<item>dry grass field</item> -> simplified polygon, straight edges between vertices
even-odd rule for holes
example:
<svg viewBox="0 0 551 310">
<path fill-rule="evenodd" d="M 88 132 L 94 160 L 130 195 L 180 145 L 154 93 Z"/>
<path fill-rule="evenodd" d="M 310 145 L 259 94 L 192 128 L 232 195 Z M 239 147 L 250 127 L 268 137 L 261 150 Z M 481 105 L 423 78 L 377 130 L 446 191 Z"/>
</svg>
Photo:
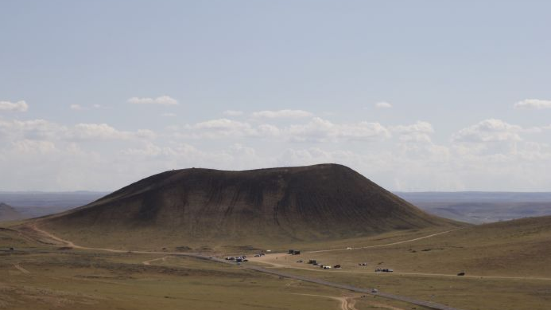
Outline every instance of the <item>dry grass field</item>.
<svg viewBox="0 0 551 310">
<path fill-rule="evenodd" d="M 421 232 L 413 233 L 407 243 L 407 235 L 382 237 L 376 242 L 349 240 L 322 251 L 304 251 L 300 257 L 283 254 L 270 255 L 257 259 L 255 263 L 272 265 L 290 272 L 363 287 L 376 287 L 382 291 L 398 294 L 425 300 L 431 300 L 463 309 L 476 310 L 520 310 L 550 309 L 551 305 L 551 217 L 540 217 L 485 225 L 453 230 L 446 233 Z M 341 265 L 342 269 L 326 270 L 304 263 L 310 259 L 314 259 L 325 265 Z M 395 271 L 391 273 L 376 273 L 375 268 L 390 268 Z M 418 238 L 423 233 L 427 236 L 434 236 L 427 238 Z M 456 276 L 460 272 L 466 272 L 465 276 Z M 365 261 L 368 266 L 358 266 Z M 299 259 L 305 262 L 299 263 Z"/>
<path fill-rule="evenodd" d="M 12 230 L 2 229 L 0 233 L 0 309 L 164 309 L 338 309 L 345 310 L 386 309 L 412 309 L 411 305 L 377 298 L 369 298 L 345 291 L 245 270 L 236 266 L 202 261 L 197 259 L 154 254 L 118 253 L 71 249 L 40 243 Z"/>
<path fill-rule="evenodd" d="M 314 284 L 259 273 L 234 266 L 167 254 L 136 253 L 134 249 L 125 248 L 121 254 L 95 250 L 64 249 L 63 245 L 29 230 L 15 231 L 20 223 L 12 223 L 11 227 L 0 229 L 0 307 L 7 309 L 30 309 L 71 308 L 78 304 L 80 309 L 149 309 L 159 305 L 166 309 L 196 308 L 207 309 L 268 309 L 345 309 L 349 310 L 378 309 L 423 309 L 422 307 L 371 296 L 362 297 L 358 294 Z M 300 249 L 304 252 L 299 256 L 277 253 L 254 259 L 248 263 L 271 267 L 277 270 L 365 288 L 375 287 L 383 292 L 449 305 L 463 310 L 548 310 L 551 304 L 550 240 L 551 234 L 550 216 L 461 228 L 436 228 L 393 232 L 365 238 L 357 238 L 321 243 L 290 243 L 287 247 Z M 242 247 L 214 246 L 203 250 L 206 255 L 251 254 L 258 250 Z M 310 258 L 328 265 L 341 265 L 342 269 L 324 270 L 305 263 Z M 162 251 L 162 246 L 143 238 L 144 249 Z M 392 268 L 394 273 L 375 273 L 374 268 Z M 117 240 L 107 235 L 99 239 L 113 245 Z M 272 252 L 284 252 L 287 248 L 274 247 Z M 461 271 L 467 272 L 465 276 L 456 276 Z M 366 262 L 368 266 L 358 266 L 359 262 Z M 164 250 L 169 252 L 174 249 L 170 247 Z M 71 236 L 64 235 L 69 241 Z"/>
<path fill-rule="evenodd" d="M 540 217 L 476 226 L 454 230 L 428 238 L 415 240 L 417 235 L 431 235 L 433 231 L 419 232 L 408 237 L 404 235 L 405 240 L 413 238 L 413 242 L 397 243 L 394 238 L 381 239 L 379 245 L 396 243 L 389 246 L 380 246 L 361 248 L 366 244 L 353 240 L 344 240 L 340 247 L 327 248 L 334 250 L 309 253 L 304 253 L 305 259 L 316 259 L 324 263 L 333 265 L 340 264 L 348 270 L 356 272 L 373 272 L 377 267 L 394 269 L 395 273 L 420 273 L 449 275 L 453 276 L 462 271 L 466 272 L 466 276 L 518 277 L 523 278 L 551 278 L 551 217 Z M 357 266 L 361 262 L 369 262 L 367 267 Z M 354 250 L 345 250 L 351 246 Z"/>
</svg>

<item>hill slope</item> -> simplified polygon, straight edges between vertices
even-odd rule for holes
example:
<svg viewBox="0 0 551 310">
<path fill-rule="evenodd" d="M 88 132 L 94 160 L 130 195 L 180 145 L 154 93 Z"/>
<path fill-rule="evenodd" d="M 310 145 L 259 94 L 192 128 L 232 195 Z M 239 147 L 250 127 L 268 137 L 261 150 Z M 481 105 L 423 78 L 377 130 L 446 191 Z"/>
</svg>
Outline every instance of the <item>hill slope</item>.
<svg viewBox="0 0 551 310">
<path fill-rule="evenodd" d="M 529 277 L 542 277 L 551 278 L 551 216 L 527 218 L 462 228 L 430 238 L 412 242 L 383 247 L 370 248 L 352 251 L 337 251 L 317 254 L 313 257 L 329 264 L 339 263 L 348 268 L 363 269 L 357 266 L 357 261 L 384 262 L 384 267 L 392 268 L 398 273 L 418 273 L 455 275 L 458 271 L 466 271 L 467 275 L 484 276 Z"/>
<path fill-rule="evenodd" d="M 351 169 L 340 165 L 327 164 L 304 167 L 263 169 L 247 171 L 221 171 L 206 169 L 188 169 L 165 172 L 136 182 L 86 206 L 41 220 L 41 225 L 65 235 L 69 234 L 74 238 L 88 244 L 96 244 L 95 236 L 109 236 L 127 244 L 155 241 L 167 243 L 171 241 L 186 245 L 215 244 L 261 244 L 294 241 L 316 241 L 363 236 L 395 230 L 416 229 L 450 224 L 451 222 L 425 213 L 377 185 Z"/>
<path fill-rule="evenodd" d="M 0 222 L 3 221 L 8 221 L 17 220 L 22 218 L 22 216 L 19 212 L 9 205 L 4 203 L 0 203 Z"/>
</svg>

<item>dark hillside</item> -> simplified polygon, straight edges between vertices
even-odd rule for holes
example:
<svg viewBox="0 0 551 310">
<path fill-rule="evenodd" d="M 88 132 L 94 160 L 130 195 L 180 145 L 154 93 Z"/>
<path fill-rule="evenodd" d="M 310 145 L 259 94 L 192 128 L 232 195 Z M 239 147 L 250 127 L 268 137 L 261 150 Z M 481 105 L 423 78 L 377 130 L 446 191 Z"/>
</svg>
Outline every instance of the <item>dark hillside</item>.
<svg viewBox="0 0 551 310">
<path fill-rule="evenodd" d="M 413 229 L 452 224 L 453 222 L 429 215 L 377 185 L 351 169 L 340 165 L 326 164 L 304 167 L 278 168 L 243 171 L 222 171 L 206 169 L 188 169 L 166 172 L 138 181 L 86 206 L 43 219 L 43 224 L 55 229 L 102 234 L 110 232 L 119 233 L 123 231 L 134 233 L 146 231 L 181 240 L 182 244 L 203 243 L 256 243 L 263 240 L 278 241 L 314 241 L 363 236 L 395 230 Z"/>
</svg>

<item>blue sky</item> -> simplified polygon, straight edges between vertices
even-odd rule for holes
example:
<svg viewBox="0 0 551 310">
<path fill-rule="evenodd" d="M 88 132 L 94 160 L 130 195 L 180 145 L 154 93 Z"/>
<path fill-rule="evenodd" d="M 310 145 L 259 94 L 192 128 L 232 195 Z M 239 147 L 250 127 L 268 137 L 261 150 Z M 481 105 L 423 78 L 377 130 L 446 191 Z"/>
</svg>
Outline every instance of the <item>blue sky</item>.
<svg viewBox="0 0 551 310">
<path fill-rule="evenodd" d="M 544 173 L 551 167 L 551 38 L 550 3 L 546 1 L 91 1 L 2 1 L 0 11 L 0 170 L 11 177 L 0 180 L 0 190 L 113 190 L 145 176 L 172 168 L 201 167 L 240 169 L 333 162 L 344 163 L 390 190 L 475 190 L 542 191 L 551 189 L 551 178 Z"/>
</svg>

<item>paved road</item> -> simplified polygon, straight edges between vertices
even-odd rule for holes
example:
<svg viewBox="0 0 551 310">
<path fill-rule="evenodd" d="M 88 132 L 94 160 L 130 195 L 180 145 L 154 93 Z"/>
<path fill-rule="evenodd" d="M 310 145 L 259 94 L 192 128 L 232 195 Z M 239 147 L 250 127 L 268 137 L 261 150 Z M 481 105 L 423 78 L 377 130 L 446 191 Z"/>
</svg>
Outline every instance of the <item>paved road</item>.
<svg viewBox="0 0 551 310">
<path fill-rule="evenodd" d="M 437 310 L 465 310 L 431 302 L 418 300 L 404 296 L 381 292 L 376 293 L 372 293 L 372 289 L 367 289 L 349 285 L 337 283 L 309 277 L 281 272 L 276 270 L 245 264 L 240 264 L 240 268 L 254 271 L 302 281 L 351 291 L 366 294 L 370 294 L 404 302 Z M 104 248 L 95 248 L 79 246 L 70 241 L 62 239 L 46 231 L 39 228 L 35 224 L 29 227 L 39 233 L 68 246 L 79 249 L 102 251 L 114 253 L 126 253 L 129 251 Z M 189 257 L 226 264 L 236 265 L 235 262 L 211 256 L 207 256 L 202 254 L 173 252 L 160 252 L 138 251 L 131 251 L 135 254 L 157 254 Z"/>
</svg>

